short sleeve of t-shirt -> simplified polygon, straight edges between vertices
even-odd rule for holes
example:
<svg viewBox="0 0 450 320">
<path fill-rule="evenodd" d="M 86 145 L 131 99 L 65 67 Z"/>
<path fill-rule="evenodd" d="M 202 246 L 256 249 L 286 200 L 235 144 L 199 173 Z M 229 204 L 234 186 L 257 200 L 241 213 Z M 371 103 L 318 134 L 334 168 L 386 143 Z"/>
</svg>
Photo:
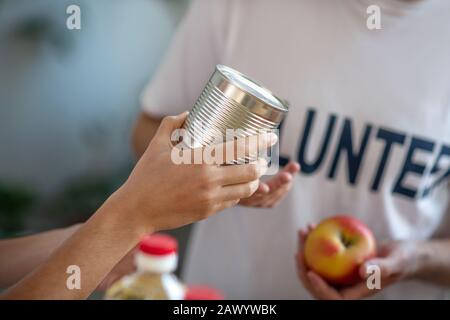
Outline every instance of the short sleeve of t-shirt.
<svg viewBox="0 0 450 320">
<path fill-rule="evenodd" d="M 141 97 L 141 104 L 143 112 L 158 117 L 180 113 L 191 108 L 214 70 L 216 64 L 220 63 L 226 35 L 225 29 L 226 5 L 228 1 L 212 0 L 194 0 L 180 24 L 169 49 L 160 66 L 153 78 L 143 91 Z"/>
</svg>

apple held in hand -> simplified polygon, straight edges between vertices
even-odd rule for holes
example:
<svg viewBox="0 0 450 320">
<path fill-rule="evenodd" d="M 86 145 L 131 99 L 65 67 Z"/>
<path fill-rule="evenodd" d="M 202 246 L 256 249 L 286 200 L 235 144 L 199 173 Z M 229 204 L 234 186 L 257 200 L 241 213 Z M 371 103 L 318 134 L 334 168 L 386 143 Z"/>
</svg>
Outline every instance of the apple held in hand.
<svg viewBox="0 0 450 320">
<path fill-rule="evenodd" d="M 323 220 L 318 226 L 309 233 L 306 239 L 304 250 L 306 265 L 330 284 L 338 286 L 345 286 L 354 284 L 362 279 L 359 274 L 359 267 L 367 260 L 373 258 L 376 254 L 376 245 L 374 237 L 370 229 L 360 221 L 354 217 L 340 215 Z"/>
</svg>

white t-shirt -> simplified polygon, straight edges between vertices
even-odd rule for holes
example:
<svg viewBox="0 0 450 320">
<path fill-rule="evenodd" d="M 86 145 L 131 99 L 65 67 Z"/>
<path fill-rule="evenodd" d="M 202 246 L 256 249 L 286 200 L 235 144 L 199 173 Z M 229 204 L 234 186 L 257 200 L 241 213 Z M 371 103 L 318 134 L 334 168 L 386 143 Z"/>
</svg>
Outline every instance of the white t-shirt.
<svg viewBox="0 0 450 320">
<path fill-rule="evenodd" d="M 222 289 L 228 298 L 294 298 L 309 298 L 297 278 L 295 260 L 297 230 L 307 224 L 340 213 L 356 216 L 370 226 L 379 242 L 386 239 L 426 239 L 436 237 L 450 237 L 449 183 L 450 159 L 450 1 L 434 0 L 413 1 L 373 0 L 326 1 L 198 0 L 193 3 L 179 29 L 162 66 L 142 96 L 143 110 L 153 116 L 176 114 L 191 108 L 217 64 L 224 64 L 243 72 L 290 102 L 291 108 L 281 130 L 280 149 L 282 163 L 288 159 L 300 161 L 302 168 L 289 195 L 274 209 L 236 207 L 223 212 L 197 225 L 190 243 L 184 276 L 189 283 L 206 283 Z M 380 292 L 377 298 L 449 298 L 448 289 L 427 283 L 415 281 L 405 281 Z M 368 30 L 366 9 L 372 3 L 381 7 L 381 30 Z"/>
</svg>

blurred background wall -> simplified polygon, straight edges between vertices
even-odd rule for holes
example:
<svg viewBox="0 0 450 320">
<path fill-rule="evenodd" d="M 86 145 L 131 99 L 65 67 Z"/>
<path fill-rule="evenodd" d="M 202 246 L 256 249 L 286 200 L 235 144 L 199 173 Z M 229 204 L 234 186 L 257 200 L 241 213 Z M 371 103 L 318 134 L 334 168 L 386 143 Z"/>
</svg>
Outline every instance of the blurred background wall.
<svg viewBox="0 0 450 320">
<path fill-rule="evenodd" d="M 86 219 L 126 177 L 134 161 L 130 147 L 130 130 L 139 108 L 139 94 L 146 82 L 150 79 L 166 49 L 176 26 L 188 4 L 189 0 L 57 0 L 0 0 L 0 235 L 4 237 L 29 233 L 67 225 Z M 66 8 L 70 3 L 81 6 L 82 30 L 68 30 L 66 26 Z"/>
</svg>

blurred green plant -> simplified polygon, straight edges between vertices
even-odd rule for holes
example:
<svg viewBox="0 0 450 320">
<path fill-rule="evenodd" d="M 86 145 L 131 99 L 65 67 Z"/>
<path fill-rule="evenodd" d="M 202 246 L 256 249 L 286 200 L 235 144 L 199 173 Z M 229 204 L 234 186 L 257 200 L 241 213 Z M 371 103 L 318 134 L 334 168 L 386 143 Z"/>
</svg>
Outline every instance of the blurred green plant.
<svg viewBox="0 0 450 320">
<path fill-rule="evenodd" d="M 126 179 L 133 166 L 130 164 L 117 169 L 113 174 L 86 174 L 70 181 L 66 185 L 59 193 L 47 200 L 47 204 L 40 209 L 40 217 L 45 217 L 47 222 L 45 227 L 62 227 L 77 223 L 82 222 L 89 218 L 103 203 Z"/>
<path fill-rule="evenodd" d="M 0 183 L 0 236 L 11 236 L 15 235 L 23 230 L 24 222 L 27 212 L 34 203 L 36 198 L 35 193 L 23 187 L 15 185 L 8 185 L 5 183 Z"/>
<path fill-rule="evenodd" d="M 66 31 L 58 25 L 58 23 L 48 16 L 44 15 L 34 15 L 26 18 L 15 26 L 12 32 L 12 36 L 18 39 L 31 43 L 39 43 L 46 42 L 55 48 L 61 51 L 67 51 L 70 47 L 71 42 Z"/>
<path fill-rule="evenodd" d="M 40 1 L 42 6 L 48 6 L 44 11 L 36 5 L 31 6 L 32 10 L 24 10 L 24 5 L 28 0 L 16 1 L 18 0 L 0 0 L 0 10 L 5 10 L 6 12 L 10 9 L 18 8 L 25 12 L 17 19 L 8 26 L 8 32 L 12 41 L 21 41 L 37 48 L 42 44 L 47 44 L 53 48 L 58 52 L 63 53 L 70 52 L 77 39 L 79 32 L 71 32 L 65 26 L 65 20 L 67 16 L 64 9 L 70 4 L 72 4 L 70 0 L 61 0 L 53 2 L 49 0 L 45 1 Z M 78 0 L 78 5 L 84 1 Z"/>
</svg>

